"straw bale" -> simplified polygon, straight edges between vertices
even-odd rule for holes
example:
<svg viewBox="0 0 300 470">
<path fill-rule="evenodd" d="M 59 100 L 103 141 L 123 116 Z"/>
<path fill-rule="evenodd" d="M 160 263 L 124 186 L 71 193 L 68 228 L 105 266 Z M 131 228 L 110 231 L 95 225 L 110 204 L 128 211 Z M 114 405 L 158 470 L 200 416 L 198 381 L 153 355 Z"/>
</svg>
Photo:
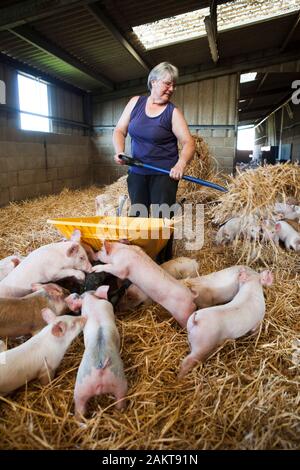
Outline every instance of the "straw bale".
<svg viewBox="0 0 300 470">
<path fill-rule="evenodd" d="M 121 339 L 121 355 L 129 385 L 127 409 L 123 412 L 115 410 L 113 396 L 103 396 L 91 399 L 87 417 L 81 426 L 74 420 L 73 393 L 77 369 L 83 352 L 82 335 L 73 342 L 62 362 L 52 383 L 44 387 L 34 381 L 9 396 L 0 398 L 0 449 L 161 449 L 165 450 L 204 449 L 298 449 L 300 444 L 299 431 L 299 364 L 300 358 L 295 345 L 299 336 L 300 276 L 293 254 L 279 250 L 276 260 L 270 252 L 269 260 L 254 260 L 252 268 L 259 270 L 268 266 L 274 273 L 274 285 L 265 290 L 267 312 L 258 335 L 246 336 L 235 341 L 229 341 L 221 347 L 204 363 L 193 369 L 184 380 L 178 382 L 176 378 L 181 361 L 189 351 L 186 332 L 158 304 L 118 313 L 117 324 Z M 39 245 L 60 239 L 60 235 L 46 223 L 47 218 L 63 216 L 87 216 L 93 213 L 95 196 L 100 192 L 98 187 L 78 191 L 65 190 L 60 194 L 12 204 L 0 210 L 2 225 L 0 229 L 1 257 L 17 251 L 24 255 Z M 200 251 L 187 251 L 182 240 L 175 243 L 175 255 L 183 254 L 198 259 L 200 266 L 200 274 L 206 274 L 238 263 L 239 253 L 234 247 L 214 246 L 214 229 L 206 212 L 204 244 Z"/>
</svg>

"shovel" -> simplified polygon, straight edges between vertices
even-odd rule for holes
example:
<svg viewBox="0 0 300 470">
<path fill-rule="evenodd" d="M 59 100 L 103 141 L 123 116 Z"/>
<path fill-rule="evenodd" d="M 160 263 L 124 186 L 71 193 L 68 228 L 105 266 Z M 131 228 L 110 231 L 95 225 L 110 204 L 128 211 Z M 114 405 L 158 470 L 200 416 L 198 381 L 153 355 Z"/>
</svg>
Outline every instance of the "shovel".
<svg viewBox="0 0 300 470">
<path fill-rule="evenodd" d="M 118 156 L 126 165 L 146 168 L 149 169 L 162 173 L 167 174 L 169 175 L 170 171 L 168 170 L 144 163 L 137 159 L 132 157 L 132 156 L 124 154 L 118 154 Z M 227 192 L 228 190 L 224 187 L 214 183 L 194 177 L 192 176 L 184 175 L 183 174 L 182 179 L 201 185 L 209 187 L 223 192 Z"/>
</svg>

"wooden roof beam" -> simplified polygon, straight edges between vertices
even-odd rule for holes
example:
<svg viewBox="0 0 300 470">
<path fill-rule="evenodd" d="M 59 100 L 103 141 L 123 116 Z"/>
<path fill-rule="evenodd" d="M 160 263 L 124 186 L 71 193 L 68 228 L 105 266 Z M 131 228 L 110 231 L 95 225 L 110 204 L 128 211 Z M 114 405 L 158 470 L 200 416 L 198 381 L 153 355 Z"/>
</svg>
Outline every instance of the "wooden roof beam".
<svg viewBox="0 0 300 470">
<path fill-rule="evenodd" d="M 77 69 L 99 82 L 100 85 L 108 90 L 112 91 L 114 88 L 114 84 L 104 76 L 96 72 L 92 69 L 60 47 L 53 43 L 37 31 L 30 27 L 25 25 L 13 29 L 9 29 L 10 32 L 25 41 L 36 47 L 44 52 L 48 53 L 70 65 Z"/>
</svg>

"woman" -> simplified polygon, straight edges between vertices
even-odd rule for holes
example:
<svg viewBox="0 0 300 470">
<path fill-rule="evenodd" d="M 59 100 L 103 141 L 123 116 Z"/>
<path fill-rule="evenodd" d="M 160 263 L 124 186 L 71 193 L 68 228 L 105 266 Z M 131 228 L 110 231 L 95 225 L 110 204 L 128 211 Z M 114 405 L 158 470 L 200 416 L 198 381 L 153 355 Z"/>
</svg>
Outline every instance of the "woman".
<svg viewBox="0 0 300 470">
<path fill-rule="evenodd" d="M 116 153 L 114 159 L 117 164 L 124 164 L 118 155 L 125 151 L 125 140 L 128 132 L 131 138 L 131 153 L 133 157 L 138 159 L 145 163 L 160 167 L 170 171 L 169 175 L 159 173 L 155 171 L 139 167 L 130 167 L 127 182 L 131 204 L 143 204 L 148 215 L 150 207 L 154 204 L 157 211 L 158 205 L 165 204 L 169 206 L 175 205 L 178 182 L 182 177 L 187 166 L 193 157 L 195 150 L 194 140 L 190 133 L 186 122 L 181 111 L 170 102 L 171 97 L 175 89 L 178 76 L 178 69 L 170 63 L 162 62 L 152 69 L 148 77 L 149 96 L 135 96 L 127 104 L 117 124 L 113 134 L 113 142 Z M 182 147 L 180 159 L 178 153 L 178 141 Z M 152 217 L 157 217 L 161 215 L 152 210 Z M 165 257 L 169 257 L 171 252 Z M 169 252 L 171 247 L 169 243 Z"/>
</svg>

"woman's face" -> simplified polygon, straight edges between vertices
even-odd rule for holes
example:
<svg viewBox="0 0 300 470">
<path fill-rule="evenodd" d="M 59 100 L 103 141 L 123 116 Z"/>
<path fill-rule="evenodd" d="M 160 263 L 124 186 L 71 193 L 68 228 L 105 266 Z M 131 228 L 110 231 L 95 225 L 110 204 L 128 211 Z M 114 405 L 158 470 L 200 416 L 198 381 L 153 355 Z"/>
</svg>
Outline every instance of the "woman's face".
<svg viewBox="0 0 300 470">
<path fill-rule="evenodd" d="M 170 100 L 173 93 L 176 87 L 169 74 L 168 74 L 163 77 L 163 78 L 155 80 L 152 81 L 152 85 L 151 96 L 155 99 L 158 104 L 164 104 L 168 102 Z"/>
</svg>

